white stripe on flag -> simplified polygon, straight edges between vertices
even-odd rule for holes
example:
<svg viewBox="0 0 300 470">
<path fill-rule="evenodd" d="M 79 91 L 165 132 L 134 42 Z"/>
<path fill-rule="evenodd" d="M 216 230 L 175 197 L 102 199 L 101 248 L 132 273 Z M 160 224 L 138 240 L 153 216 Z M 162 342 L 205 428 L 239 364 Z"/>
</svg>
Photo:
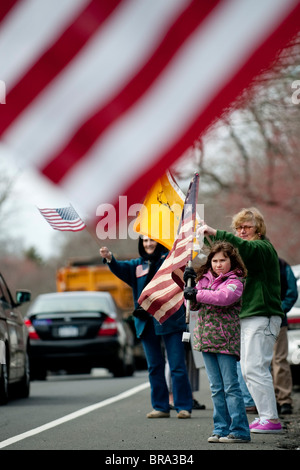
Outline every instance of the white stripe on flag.
<svg viewBox="0 0 300 470">
<path fill-rule="evenodd" d="M 17 81 L 35 62 L 43 52 L 68 25 L 78 13 L 90 0 L 53 0 L 49 1 L 39 0 L 21 0 L 14 8 L 1 25 L 0 32 L 0 49 L 1 79 L 5 81 L 7 86 L 7 93 L 14 86 Z"/>
<path fill-rule="evenodd" d="M 299 2 L 295 0 L 212 0 L 208 2 L 173 0 L 156 1 L 116 0 L 116 6 L 95 29 L 70 61 L 61 57 L 62 67 L 22 110 L 18 108 L 18 100 L 10 104 L 10 93 L 3 111 L 8 115 L 13 105 L 17 107 L 16 113 L 1 135 L 2 141 L 21 165 L 32 164 L 68 193 L 71 200 L 77 200 L 79 194 L 85 194 L 81 202 L 83 212 L 95 215 L 95 208 L 103 202 L 116 204 L 119 195 L 127 194 L 129 205 L 142 200 L 150 187 L 183 153 L 232 102 L 264 65 L 269 65 L 280 47 L 280 37 L 284 47 L 299 28 L 295 15 L 288 16 L 295 8 L 299 13 Z M 97 1 L 77 0 L 25 0 L 17 2 L 1 23 L 0 34 L 0 47 L 1 79 L 6 81 L 8 90 L 19 83 L 26 72 L 31 71 L 42 54 L 52 48 L 59 36 L 85 8 L 91 5 L 99 9 L 111 6 L 108 0 Z M 175 28 L 177 42 L 167 40 Z M 38 88 L 40 81 L 37 75 L 31 85 Z"/>
<path fill-rule="evenodd" d="M 112 185 L 110 179 L 104 179 L 102 188 L 107 200 L 114 200 L 119 194 L 123 193 L 132 180 L 138 180 L 140 174 L 148 169 L 155 161 L 189 126 L 201 108 L 205 108 L 226 81 L 231 79 L 238 69 L 254 50 L 259 32 L 257 25 L 261 25 L 260 14 L 264 19 L 264 31 L 268 30 L 267 21 L 271 24 L 274 19 L 270 14 L 272 0 L 267 0 L 267 11 L 256 11 L 251 2 L 236 0 L 227 2 L 214 14 L 214 18 L 209 18 L 206 25 L 196 32 L 156 82 L 128 112 L 108 129 L 88 153 L 86 158 L 72 168 L 61 185 L 74 197 L 77 185 L 83 185 L 83 191 L 87 191 L 86 210 L 91 206 L 96 206 L 99 200 L 97 176 L 101 170 L 105 174 L 111 172 L 119 184 Z M 237 13 L 242 13 L 247 20 L 247 27 L 241 27 L 241 17 Z M 228 23 L 224 22 L 224 17 L 228 14 Z M 124 158 L 120 158 L 121 148 Z M 238 34 L 231 34 L 235 29 Z M 228 3 L 231 8 L 226 9 Z M 95 188 L 93 192 L 90 188 Z"/>
<path fill-rule="evenodd" d="M 52 153 L 58 151 L 64 143 L 84 120 L 105 103 L 109 97 L 117 93 L 143 61 L 155 44 L 167 26 L 177 10 L 182 1 L 178 0 L 174 3 L 174 8 L 170 11 L 170 0 L 158 4 L 159 8 L 153 9 L 149 2 L 143 3 L 132 0 L 117 11 L 107 23 L 88 43 L 76 57 L 33 103 L 27 111 L 23 112 L 3 137 L 14 150 L 18 154 L 29 145 L 31 150 L 27 154 L 27 160 L 41 168 L 48 161 L 50 148 Z M 138 31 L 138 42 L 135 36 L 129 41 L 131 31 Z M 140 21 L 142 14 L 148 18 L 141 28 Z M 43 134 L 44 124 L 49 121 L 48 132 Z M 120 46 L 126 44 L 126 52 L 120 54 Z M 118 56 L 118 60 L 111 59 Z"/>
</svg>

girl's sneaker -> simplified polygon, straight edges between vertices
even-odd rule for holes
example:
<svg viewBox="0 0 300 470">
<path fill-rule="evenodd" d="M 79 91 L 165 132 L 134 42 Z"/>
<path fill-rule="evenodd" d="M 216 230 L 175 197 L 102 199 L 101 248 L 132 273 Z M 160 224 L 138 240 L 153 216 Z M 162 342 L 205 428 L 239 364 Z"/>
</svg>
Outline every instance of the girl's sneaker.
<svg viewBox="0 0 300 470">
<path fill-rule="evenodd" d="M 260 424 L 260 418 L 255 418 L 254 421 L 251 422 L 249 426 L 250 430 Z"/>
<path fill-rule="evenodd" d="M 219 442 L 219 440 L 221 436 L 216 434 L 211 434 L 213 435 L 208 438 L 208 442 Z"/>
<path fill-rule="evenodd" d="M 250 442 L 250 438 L 240 437 L 242 436 L 236 436 L 232 434 L 229 434 L 229 435 L 225 437 L 221 437 L 219 440 L 219 442 L 226 443 L 246 443 Z"/>
<path fill-rule="evenodd" d="M 268 420 L 264 419 L 260 419 L 259 424 L 254 427 L 253 427 L 249 430 L 253 433 L 278 433 L 282 431 L 282 427 L 280 423 L 273 423 Z"/>
</svg>

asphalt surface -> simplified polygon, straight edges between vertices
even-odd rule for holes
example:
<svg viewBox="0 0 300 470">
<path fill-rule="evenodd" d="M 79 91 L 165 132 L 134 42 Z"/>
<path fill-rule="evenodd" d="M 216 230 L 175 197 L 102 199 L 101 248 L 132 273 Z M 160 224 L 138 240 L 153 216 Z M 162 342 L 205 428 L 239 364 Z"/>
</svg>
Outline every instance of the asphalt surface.
<svg viewBox="0 0 300 470">
<path fill-rule="evenodd" d="M 224 451 L 269 451 L 269 457 L 276 460 L 283 454 L 284 458 L 292 451 L 300 449 L 300 387 L 293 390 L 294 414 L 282 417 L 283 431 L 279 434 L 251 434 L 252 439 L 250 443 L 242 444 L 208 443 L 207 440 L 213 429 L 213 410 L 210 392 L 205 369 L 200 370 L 200 391 L 193 394 L 198 401 L 206 406 L 206 410 L 194 410 L 191 419 L 178 419 L 176 411 L 172 410 L 170 418 L 158 419 L 147 419 L 146 415 L 151 409 L 147 371 L 138 372 L 131 378 L 116 379 L 110 376 L 97 378 L 81 377 L 53 378 L 46 382 L 33 382 L 31 399 L 12 401 L 0 414 L 2 441 L 27 430 L 31 430 L 90 405 L 97 404 L 102 405 L 89 412 L 20 440 L 6 446 L 1 450 L 16 451 L 28 450 L 39 451 L 102 451 L 97 454 L 99 464 L 114 465 L 126 464 L 134 468 L 141 468 L 148 464 L 172 465 L 176 464 L 195 465 L 201 462 L 203 451 Z M 138 392 L 127 395 L 127 391 L 139 386 Z M 71 452 L 68 457 L 76 460 L 77 452 Z M 248 415 L 249 423 L 254 419 L 256 415 Z M 139 461 L 121 459 L 126 458 L 131 459 L 139 457 Z M 159 456 L 163 456 L 161 462 L 157 460 Z M 125 392 L 125 396 L 119 397 Z"/>
<path fill-rule="evenodd" d="M 294 388 L 293 395 L 294 404 L 293 415 L 281 416 L 283 431 L 279 434 L 251 434 L 251 442 L 243 444 L 208 443 L 207 439 L 211 434 L 213 427 L 213 421 L 212 416 L 213 410 L 208 381 L 206 376 L 205 369 L 201 369 L 200 380 L 200 391 L 195 393 L 194 397 L 202 404 L 206 406 L 206 410 L 194 410 L 191 419 L 178 419 L 176 411 L 172 410 L 170 418 L 156 419 L 146 419 L 146 413 L 151 410 L 149 390 L 145 390 L 134 397 L 135 405 L 129 420 L 125 410 L 129 406 L 124 403 L 119 405 L 125 408 L 118 416 L 115 422 L 121 433 L 118 440 L 118 434 L 114 436 L 114 444 L 106 442 L 102 448 L 108 450 L 118 449 L 127 451 L 131 449 L 153 451 L 189 451 L 194 452 L 206 450 L 211 450 L 215 451 L 222 450 L 273 451 L 300 450 L 300 388 Z M 248 414 L 249 423 L 257 416 Z M 128 433 L 121 432 L 128 426 Z"/>
</svg>

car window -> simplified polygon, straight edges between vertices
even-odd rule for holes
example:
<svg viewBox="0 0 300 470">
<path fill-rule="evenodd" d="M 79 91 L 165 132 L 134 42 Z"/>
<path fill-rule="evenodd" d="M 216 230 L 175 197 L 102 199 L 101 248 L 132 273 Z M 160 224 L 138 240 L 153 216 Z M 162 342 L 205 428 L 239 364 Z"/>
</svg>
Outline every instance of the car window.
<svg viewBox="0 0 300 470">
<path fill-rule="evenodd" d="M 71 297 L 58 297 L 48 298 L 38 297 L 30 309 L 30 313 L 51 313 L 55 312 L 82 311 L 88 312 L 89 311 L 100 311 L 106 313 L 112 313 L 111 308 L 107 298 L 99 298 L 93 297 L 89 298 Z"/>
<path fill-rule="evenodd" d="M 0 276 L 0 300 L 4 301 L 10 305 L 14 304 L 13 303 L 13 301 L 6 285 L 1 275 Z"/>
</svg>

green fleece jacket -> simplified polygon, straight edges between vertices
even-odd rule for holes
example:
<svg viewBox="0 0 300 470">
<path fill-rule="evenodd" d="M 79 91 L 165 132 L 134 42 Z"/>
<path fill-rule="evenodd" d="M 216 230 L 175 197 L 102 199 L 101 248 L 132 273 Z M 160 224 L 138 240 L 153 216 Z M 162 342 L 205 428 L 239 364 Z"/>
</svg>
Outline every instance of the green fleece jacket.
<svg viewBox="0 0 300 470">
<path fill-rule="evenodd" d="M 241 319 L 253 316 L 267 316 L 278 315 L 283 318 L 284 314 L 281 305 L 281 297 L 280 274 L 278 258 L 276 251 L 271 243 L 268 239 L 263 239 L 248 241 L 240 238 L 226 231 L 217 230 L 216 236 L 211 238 L 215 240 L 225 240 L 229 242 L 237 248 L 245 264 L 248 271 L 245 288 L 242 297 L 242 308 L 240 314 Z"/>
</svg>

